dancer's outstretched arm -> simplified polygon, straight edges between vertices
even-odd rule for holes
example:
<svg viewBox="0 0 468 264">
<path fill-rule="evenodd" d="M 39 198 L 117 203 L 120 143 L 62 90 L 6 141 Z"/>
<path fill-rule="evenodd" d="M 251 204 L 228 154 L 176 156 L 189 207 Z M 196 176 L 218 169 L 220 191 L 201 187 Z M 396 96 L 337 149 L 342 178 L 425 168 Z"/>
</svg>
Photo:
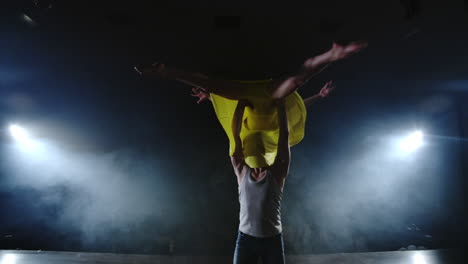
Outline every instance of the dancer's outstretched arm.
<svg viewBox="0 0 468 264">
<path fill-rule="evenodd" d="M 232 124 L 233 133 L 235 145 L 235 149 L 233 155 L 231 156 L 231 160 L 233 168 L 238 180 L 238 183 L 240 183 L 245 174 L 247 167 L 244 158 L 242 143 L 240 136 L 240 133 L 242 128 L 242 124 L 244 112 L 247 102 L 244 100 L 240 100 L 237 106 L 233 117 Z"/>
<path fill-rule="evenodd" d="M 324 85 L 318 93 L 303 100 L 305 105 L 307 108 L 309 107 L 316 102 L 326 97 L 336 88 L 332 81 L 329 81 Z"/>
<path fill-rule="evenodd" d="M 315 103 L 320 100 L 328 96 L 335 88 L 335 86 L 331 80 L 324 85 L 318 93 L 312 96 L 308 97 L 303 100 L 306 107 L 307 108 L 308 108 Z M 211 101 L 211 99 L 210 94 L 196 87 L 195 86 L 192 90 L 191 96 L 199 98 L 198 99 L 197 104 L 199 104 L 207 101 Z"/>
<path fill-rule="evenodd" d="M 283 187 L 286 176 L 287 177 L 290 165 L 290 151 L 289 136 L 288 119 L 285 106 L 285 99 L 281 99 L 277 101 L 277 105 L 279 128 L 279 135 L 277 156 L 276 157 L 274 163 L 271 167 L 274 175 L 277 175 L 280 182 Z"/>
<path fill-rule="evenodd" d="M 333 43 L 332 48 L 328 51 L 320 55 L 308 59 L 304 62 L 302 70 L 296 75 L 281 79 L 275 80 L 270 88 L 269 94 L 274 99 L 284 98 L 298 89 L 317 73 L 318 73 L 331 63 L 348 57 L 362 50 L 367 46 L 367 42 L 351 42 L 350 44 L 344 45 Z"/>
</svg>

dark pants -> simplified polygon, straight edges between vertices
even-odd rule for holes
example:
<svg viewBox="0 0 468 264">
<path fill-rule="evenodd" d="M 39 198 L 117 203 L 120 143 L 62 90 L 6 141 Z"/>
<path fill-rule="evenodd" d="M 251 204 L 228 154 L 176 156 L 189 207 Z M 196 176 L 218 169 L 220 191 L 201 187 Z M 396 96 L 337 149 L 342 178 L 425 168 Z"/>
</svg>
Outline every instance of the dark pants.
<svg viewBox="0 0 468 264">
<path fill-rule="evenodd" d="M 233 263 L 236 264 L 257 264 L 259 258 L 261 258 L 263 264 L 284 264 L 285 260 L 283 240 L 282 233 L 271 237 L 263 238 L 259 238 L 248 235 L 243 233 L 239 231 L 236 243 L 236 250 L 235 248 Z"/>
</svg>

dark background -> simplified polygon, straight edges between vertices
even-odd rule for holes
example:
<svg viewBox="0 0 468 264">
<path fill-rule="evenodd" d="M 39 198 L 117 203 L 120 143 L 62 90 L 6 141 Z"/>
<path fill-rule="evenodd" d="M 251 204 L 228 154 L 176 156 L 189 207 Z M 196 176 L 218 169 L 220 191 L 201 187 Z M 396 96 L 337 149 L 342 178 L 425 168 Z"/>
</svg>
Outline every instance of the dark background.
<svg viewBox="0 0 468 264">
<path fill-rule="evenodd" d="M 228 156 L 228 141 L 209 104 L 197 105 L 188 86 L 172 81 L 141 77 L 133 69 L 134 65 L 160 60 L 168 65 L 231 79 L 262 79 L 295 73 L 306 58 L 325 52 L 333 41 L 369 40 L 369 47 L 359 54 L 333 65 L 301 88 L 300 93 L 305 97 L 315 94 L 326 81 L 333 79 L 337 87 L 332 95 L 309 110 L 305 139 L 292 149 L 291 171 L 284 191 L 283 218 L 286 254 L 296 254 L 395 250 L 412 245 L 431 249 L 461 247 L 466 237 L 465 209 L 467 180 L 468 78 L 468 4 L 464 1 L 409 0 L 393 1 L 317 1 L 304 5 L 250 5 L 225 8 L 216 3 L 149 2 L 129 1 L 116 3 L 76 1 L 24 1 L 2 1 L 0 15 L 0 119 L 4 128 L 1 132 L 0 213 L 0 248 L 164 254 L 232 255 L 238 222 L 237 186 Z M 398 155 L 395 143 L 416 128 L 425 132 L 425 145 L 410 155 Z M 41 147 L 24 149 L 8 135 L 7 125 L 12 122 L 25 126 Z"/>
</svg>

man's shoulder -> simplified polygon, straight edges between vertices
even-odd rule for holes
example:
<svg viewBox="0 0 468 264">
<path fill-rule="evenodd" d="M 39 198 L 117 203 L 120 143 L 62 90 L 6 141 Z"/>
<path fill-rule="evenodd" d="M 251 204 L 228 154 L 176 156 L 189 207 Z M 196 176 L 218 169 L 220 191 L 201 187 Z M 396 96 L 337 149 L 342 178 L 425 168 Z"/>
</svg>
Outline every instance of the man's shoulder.
<svg viewBox="0 0 468 264">
<path fill-rule="evenodd" d="M 286 178 L 287 174 L 284 169 L 272 166 L 271 166 L 267 168 L 267 170 L 272 176 L 282 178 Z"/>
</svg>

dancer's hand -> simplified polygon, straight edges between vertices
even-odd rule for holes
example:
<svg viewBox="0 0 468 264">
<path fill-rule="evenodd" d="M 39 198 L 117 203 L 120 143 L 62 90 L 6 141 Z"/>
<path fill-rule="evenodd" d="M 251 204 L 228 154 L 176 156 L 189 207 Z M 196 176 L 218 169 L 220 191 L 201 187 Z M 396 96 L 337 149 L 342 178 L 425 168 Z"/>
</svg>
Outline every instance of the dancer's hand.
<svg viewBox="0 0 468 264">
<path fill-rule="evenodd" d="M 140 75 L 151 74 L 156 74 L 162 76 L 163 74 L 164 69 L 166 68 L 165 64 L 158 62 L 156 62 L 150 65 L 138 65 L 134 67 L 135 71 L 137 71 Z"/>
<path fill-rule="evenodd" d="M 204 91 L 199 88 L 193 86 L 191 96 L 199 98 L 198 99 L 197 104 L 199 104 L 206 101 L 211 101 L 211 97 L 210 97 L 209 93 L 208 93 Z"/>
<path fill-rule="evenodd" d="M 335 61 L 343 59 L 364 49 L 369 44 L 365 41 L 361 41 L 357 42 L 353 42 L 344 45 L 334 42 L 329 52 L 330 57 L 330 61 Z"/>
<path fill-rule="evenodd" d="M 324 98 L 328 96 L 336 87 L 333 82 L 334 81 L 330 80 L 322 87 L 319 93 L 320 97 Z"/>
</svg>

